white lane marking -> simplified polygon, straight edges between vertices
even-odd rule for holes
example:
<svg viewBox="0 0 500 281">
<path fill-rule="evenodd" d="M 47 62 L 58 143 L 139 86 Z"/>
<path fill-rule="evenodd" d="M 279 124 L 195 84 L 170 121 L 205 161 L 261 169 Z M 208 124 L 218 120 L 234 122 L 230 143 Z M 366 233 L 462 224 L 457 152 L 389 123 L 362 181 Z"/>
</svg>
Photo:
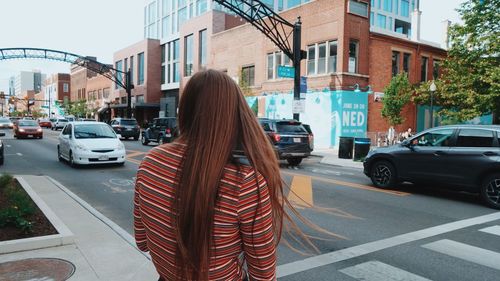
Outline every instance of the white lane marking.
<svg viewBox="0 0 500 281">
<path fill-rule="evenodd" d="M 500 253 L 469 245 L 446 239 L 445 239 L 434 242 L 422 246 L 422 247 L 444 254 L 457 258 L 464 260 L 495 269 L 500 270 Z"/>
<path fill-rule="evenodd" d="M 23 155 L 22 153 L 16 153 L 16 155 L 20 156 L 24 156 Z"/>
<path fill-rule="evenodd" d="M 496 212 L 490 214 L 440 225 L 412 232 L 384 239 L 359 245 L 344 249 L 316 256 L 278 266 L 277 277 L 282 277 L 309 270 L 318 267 L 346 260 L 364 255 L 381 250 L 411 242 L 468 227 L 481 224 L 500 219 L 500 212 Z"/>
<path fill-rule="evenodd" d="M 500 236 L 500 227 L 499 225 L 495 225 L 497 226 L 494 226 L 486 228 L 480 229 L 479 231 L 491 234 Z"/>
<path fill-rule="evenodd" d="M 11 146 L 12 145 L 7 145 L 5 146 L 10 148 Z"/>
<path fill-rule="evenodd" d="M 358 280 L 369 281 L 392 281 L 390 280 L 399 281 L 431 281 L 431 280 L 409 272 L 392 266 L 378 261 L 370 261 L 350 267 L 341 270 L 339 271 L 350 276 Z"/>
</svg>

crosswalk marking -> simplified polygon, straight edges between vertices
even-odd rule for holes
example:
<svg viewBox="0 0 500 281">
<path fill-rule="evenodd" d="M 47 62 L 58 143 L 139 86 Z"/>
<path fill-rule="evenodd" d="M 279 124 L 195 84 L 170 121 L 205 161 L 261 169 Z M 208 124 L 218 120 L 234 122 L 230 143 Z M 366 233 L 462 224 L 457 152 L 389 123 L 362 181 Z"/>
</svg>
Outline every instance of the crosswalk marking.
<svg viewBox="0 0 500 281">
<path fill-rule="evenodd" d="M 398 268 L 392 266 L 378 261 L 370 261 L 350 267 L 341 270 L 339 271 L 350 276 L 358 280 L 369 281 L 412 281 L 429 281 L 431 280 L 420 276 Z"/>
<path fill-rule="evenodd" d="M 480 229 L 479 231 L 491 234 L 500 236 L 500 225 L 495 225 L 497 226 L 494 226 L 486 228 Z"/>
<path fill-rule="evenodd" d="M 500 253 L 465 244 L 446 239 L 441 240 L 424 245 L 422 247 L 447 255 L 464 260 L 495 269 L 500 270 Z"/>
</svg>

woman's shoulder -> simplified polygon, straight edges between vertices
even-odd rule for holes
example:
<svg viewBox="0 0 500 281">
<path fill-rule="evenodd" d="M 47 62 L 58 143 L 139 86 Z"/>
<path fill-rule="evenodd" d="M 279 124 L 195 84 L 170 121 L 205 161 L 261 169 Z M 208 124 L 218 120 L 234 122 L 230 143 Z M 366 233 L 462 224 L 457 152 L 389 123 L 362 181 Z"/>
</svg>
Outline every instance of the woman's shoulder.
<svg viewBox="0 0 500 281">
<path fill-rule="evenodd" d="M 166 163 L 164 162 L 173 163 L 180 163 L 184 155 L 185 151 L 185 145 L 178 143 L 170 143 L 166 144 L 160 145 L 153 148 L 148 152 L 146 154 L 142 163 L 147 162 Z"/>
</svg>

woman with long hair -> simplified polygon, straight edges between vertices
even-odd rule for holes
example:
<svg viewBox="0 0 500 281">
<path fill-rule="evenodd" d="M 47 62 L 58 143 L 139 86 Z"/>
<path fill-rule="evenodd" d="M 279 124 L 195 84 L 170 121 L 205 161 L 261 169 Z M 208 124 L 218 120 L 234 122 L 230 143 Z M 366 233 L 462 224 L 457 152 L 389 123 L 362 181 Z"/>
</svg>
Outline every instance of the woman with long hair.
<svg viewBox="0 0 500 281">
<path fill-rule="evenodd" d="M 226 74 L 213 70 L 197 72 L 190 78 L 181 96 L 178 115 L 179 136 L 174 142 L 156 147 L 147 154 L 138 170 L 134 200 L 134 226 L 137 245 L 142 251 L 149 251 L 161 280 L 269 280 L 276 280 L 276 250 L 282 231 L 283 219 L 290 219 L 284 208 L 288 201 L 283 195 L 283 185 L 277 159 L 272 146 L 254 114 L 247 104 L 237 84 Z M 243 150 L 248 162 L 244 164 L 236 160 L 232 153 L 237 149 Z"/>
</svg>

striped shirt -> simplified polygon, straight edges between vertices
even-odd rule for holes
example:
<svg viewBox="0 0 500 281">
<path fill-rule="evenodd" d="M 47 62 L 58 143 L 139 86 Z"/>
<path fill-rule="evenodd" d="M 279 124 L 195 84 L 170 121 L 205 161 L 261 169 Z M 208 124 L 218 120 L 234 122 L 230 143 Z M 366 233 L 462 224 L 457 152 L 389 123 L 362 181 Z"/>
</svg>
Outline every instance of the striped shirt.
<svg viewBox="0 0 500 281">
<path fill-rule="evenodd" d="M 209 269 L 209 280 L 243 280 L 242 258 L 246 261 L 250 280 L 276 280 L 276 249 L 275 240 L 272 228 L 272 211 L 267 183 L 262 175 L 249 166 L 243 165 L 237 165 L 227 163 L 220 184 L 215 210 L 213 233 L 213 254 L 210 258 Z M 160 276 L 166 280 L 174 280 L 177 269 L 175 264 L 176 246 L 176 232 L 173 226 L 174 213 L 173 204 L 177 182 L 176 176 L 177 172 L 181 172 L 180 166 L 185 150 L 185 144 L 171 143 L 154 148 L 146 156 L 141 164 L 137 174 L 134 201 L 134 225 L 135 237 L 138 248 L 143 251 L 149 251 L 153 262 Z"/>
</svg>

